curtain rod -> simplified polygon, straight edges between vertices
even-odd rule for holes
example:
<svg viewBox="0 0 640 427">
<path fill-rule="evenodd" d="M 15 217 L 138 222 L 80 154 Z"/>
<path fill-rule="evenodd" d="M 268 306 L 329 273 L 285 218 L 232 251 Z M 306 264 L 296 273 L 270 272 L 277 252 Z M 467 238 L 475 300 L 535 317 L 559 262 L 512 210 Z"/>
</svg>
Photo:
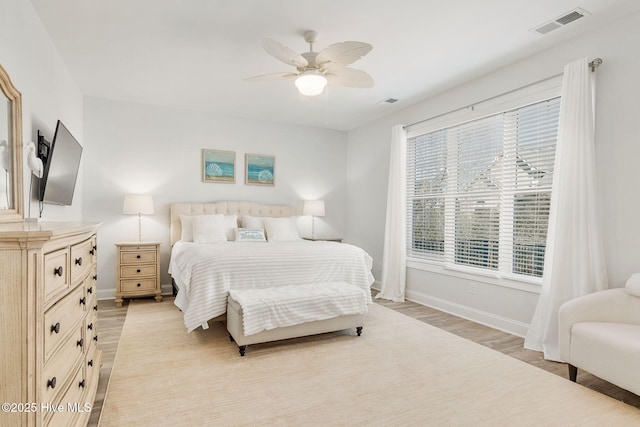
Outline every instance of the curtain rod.
<svg viewBox="0 0 640 427">
<path fill-rule="evenodd" d="M 556 74 L 523 86 L 473 103 L 466 106 L 457 108 L 453 110 L 433 116 L 429 118 L 418 121 L 408 125 L 402 126 L 405 130 L 412 126 L 419 124 L 445 116 L 468 108 L 472 108 L 474 105 L 483 103 L 512 93 L 529 87 L 552 79 L 563 75 L 563 73 Z M 592 72 L 595 72 L 595 69 L 600 66 L 604 61 L 600 58 L 596 58 L 587 64 L 589 68 L 590 66 Z"/>
</svg>

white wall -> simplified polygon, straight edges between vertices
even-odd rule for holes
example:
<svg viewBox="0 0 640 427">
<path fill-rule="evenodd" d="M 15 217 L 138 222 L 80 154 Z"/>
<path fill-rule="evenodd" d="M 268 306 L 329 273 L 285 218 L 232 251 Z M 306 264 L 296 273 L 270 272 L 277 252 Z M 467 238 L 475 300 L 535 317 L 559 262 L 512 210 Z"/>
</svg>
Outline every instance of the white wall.
<svg viewBox="0 0 640 427">
<path fill-rule="evenodd" d="M 22 94 L 23 116 L 23 143 L 37 140 L 37 130 L 41 131 L 47 139 L 51 140 L 58 119 L 62 120 L 75 137 L 84 145 L 83 136 L 83 103 L 82 94 L 66 67 L 29 1 L 19 0 L 3 0 L 0 4 L 0 62 L 10 76 L 14 84 Z M 73 204 L 69 207 L 45 205 L 42 218 L 46 220 L 82 220 L 82 197 L 83 179 L 80 171 Z M 29 188 L 31 175 L 25 166 L 24 182 L 25 216 L 29 216 L 29 206 L 31 210 L 31 217 L 38 217 L 38 200 L 29 196 Z M 36 178 L 33 185 L 37 185 Z"/>
<path fill-rule="evenodd" d="M 169 204 L 175 202 L 207 202 L 219 200 L 247 200 L 269 203 L 298 205 L 304 199 L 324 199 L 326 204 L 326 217 L 316 219 L 316 234 L 345 236 L 346 228 L 346 133 L 335 131 L 221 117 L 206 114 L 86 97 L 85 102 L 85 135 L 91 146 L 84 153 L 85 169 L 84 220 L 103 222 L 98 234 L 99 242 L 98 286 L 100 298 L 113 297 L 116 279 L 114 242 L 137 240 L 137 217 L 122 214 L 123 196 L 128 193 L 153 194 L 156 214 L 142 218 L 143 240 L 162 242 L 161 253 L 162 285 L 165 291 L 170 290 L 170 279 L 167 273 L 169 257 Z M 203 148 L 236 151 L 236 184 L 202 183 L 201 152 Z M 275 187 L 262 187 L 244 184 L 244 153 L 275 155 Z M 301 234 L 310 234 L 310 219 L 306 217 L 300 221 Z"/>
<path fill-rule="evenodd" d="M 640 225 L 637 219 L 640 203 L 637 184 L 640 180 L 640 169 L 636 165 L 640 152 L 640 128 L 637 124 L 640 110 L 640 81 L 637 77 L 640 61 L 637 49 L 640 44 L 640 15 L 636 14 L 501 69 L 394 114 L 350 132 L 348 138 L 348 238 L 361 246 L 379 261 L 383 251 L 386 193 L 391 126 L 398 123 L 408 124 L 459 108 L 562 72 L 564 65 L 576 59 L 601 57 L 605 62 L 597 71 L 597 157 L 606 253 L 611 286 L 620 287 L 633 272 L 640 271 Z M 469 277 L 455 277 L 409 268 L 407 276 L 407 295 L 411 299 L 522 335 L 530 322 L 537 300 L 537 287 L 527 286 L 517 289 L 493 285 L 480 280 L 474 285 L 476 294 L 470 294 Z M 379 278 L 380 266 L 378 261 L 376 273 Z"/>
</svg>

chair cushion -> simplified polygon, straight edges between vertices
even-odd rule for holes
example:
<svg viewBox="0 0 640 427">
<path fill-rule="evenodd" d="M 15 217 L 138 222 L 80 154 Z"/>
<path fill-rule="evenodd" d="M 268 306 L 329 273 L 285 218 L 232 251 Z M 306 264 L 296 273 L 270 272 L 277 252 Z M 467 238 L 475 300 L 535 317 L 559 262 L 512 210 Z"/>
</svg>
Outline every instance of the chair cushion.
<svg viewBox="0 0 640 427">
<path fill-rule="evenodd" d="M 630 391 L 640 395 L 640 370 L 635 369 L 640 356 L 640 325 L 610 322 L 581 322 L 573 325 L 571 329 L 571 339 L 569 363 Z"/>
</svg>

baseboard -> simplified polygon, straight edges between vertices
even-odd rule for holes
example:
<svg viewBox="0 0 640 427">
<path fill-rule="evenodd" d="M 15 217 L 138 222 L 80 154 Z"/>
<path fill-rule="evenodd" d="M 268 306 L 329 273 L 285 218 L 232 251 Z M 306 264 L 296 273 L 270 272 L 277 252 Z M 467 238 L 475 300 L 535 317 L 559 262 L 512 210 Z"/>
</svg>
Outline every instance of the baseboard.
<svg viewBox="0 0 640 427">
<path fill-rule="evenodd" d="M 416 303 L 430 307 L 468 320 L 524 338 L 526 335 L 529 325 L 518 321 L 500 316 L 471 307 L 452 302 L 414 291 L 406 291 L 406 299 Z"/>
</svg>

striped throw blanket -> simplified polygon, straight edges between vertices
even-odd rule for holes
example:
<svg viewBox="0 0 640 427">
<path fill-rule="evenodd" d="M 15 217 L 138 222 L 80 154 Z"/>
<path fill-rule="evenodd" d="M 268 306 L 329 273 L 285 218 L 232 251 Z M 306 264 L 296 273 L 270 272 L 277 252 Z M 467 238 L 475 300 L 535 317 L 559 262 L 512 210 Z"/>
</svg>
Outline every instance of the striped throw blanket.
<svg viewBox="0 0 640 427">
<path fill-rule="evenodd" d="M 241 306 L 243 313 L 243 331 L 246 336 L 255 334 L 262 331 L 301 324 L 307 322 L 324 320 L 344 315 L 363 314 L 367 313 L 367 300 L 365 291 L 357 287 L 344 282 L 332 282 L 301 285 L 292 285 L 273 288 L 250 290 L 230 290 L 229 295 Z"/>
</svg>

